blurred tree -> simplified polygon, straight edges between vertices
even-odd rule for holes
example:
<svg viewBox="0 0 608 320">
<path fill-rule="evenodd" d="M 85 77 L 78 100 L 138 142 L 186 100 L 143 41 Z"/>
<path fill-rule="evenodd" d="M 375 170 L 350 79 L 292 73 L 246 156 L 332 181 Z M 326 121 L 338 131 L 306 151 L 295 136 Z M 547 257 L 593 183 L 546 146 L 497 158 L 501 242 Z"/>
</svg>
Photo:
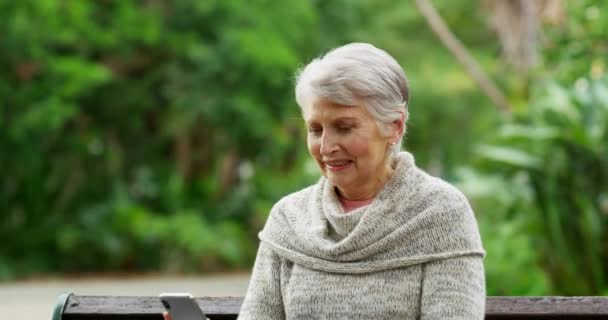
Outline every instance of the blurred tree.
<svg viewBox="0 0 608 320">
<path fill-rule="evenodd" d="M 531 235 L 530 247 L 534 249 L 537 259 L 549 277 L 550 293 L 570 295 L 600 295 L 608 292 L 608 205 L 607 173 L 608 149 L 608 78 L 605 73 L 606 47 L 601 44 L 608 29 L 606 21 L 598 18 L 599 12 L 608 9 L 605 4 L 592 1 L 579 1 L 567 5 L 568 17 L 561 26 L 545 29 L 547 47 L 543 52 L 543 63 L 531 75 L 528 104 L 518 110 L 513 119 L 502 124 L 496 134 L 487 139 L 488 143 L 477 150 L 487 175 L 484 179 L 495 177 L 506 181 L 498 188 L 509 190 L 508 201 L 501 201 L 494 196 L 502 192 L 495 188 L 487 188 L 485 195 L 496 198 L 489 207 L 499 207 L 497 203 L 504 205 L 510 220 L 522 220 L 525 232 Z M 470 183 L 481 176 L 473 174 L 468 177 Z M 576 48 L 577 59 L 572 54 L 572 48 Z M 588 33 L 581 42 L 581 33 Z"/>
<path fill-rule="evenodd" d="M 454 55 L 459 62 L 463 64 L 467 71 L 476 82 L 484 93 L 488 96 L 499 109 L 504 112 L 510 112 L 511 108 L 505 96 L 497 86 L 486 74 L 480 65 L 465 47 L 459 39 L 455 37 L 443 19 L 437 11 L 430 0 L 416 0 L 416 3 L 421 13 L 426 19 L 430 27 L 437 35 L 442 42 Z"/>
<path fill-rule="evenodd" d="M 347 36 L 338 34 L 355 22 L 357 7 L 349 3 L 351 19 L 327 20 L 328 10 L 347 5 L 344 1 L 305 2 L 177 1 L 135 1 L 67 2 L 56 0 L 13 2 L 0 0 L 0 52 L 0 94 L 3 98 L 0 122 L 7 133 L 1 136 L 0 162 L 5 173 L 0 181 L 3 222 L 1 226 L 0 278 L 14 274 L 47 271 L 97 271 L 107 269 L 139 270 L 154 269 L 167 264 L 175 241 L 188 248 L 194 242 L 199 250 L 185 250 L 197 269 L 213 268 L 215 264 L 246 266 L 253 254 L 248 226 L 255 211 L 266 212 L 284 188 L 273 184 L 288 171 L 300 176 L 301 129 L 292 95 L 292 75 L 298 64 Z M 184 221 L 202 224 L 186 238 L 176 228 Z M 295 189 L 304 183 L 301 178 L 283 181 L 286 189 Z"/>
<path fill-rule="evenodd" d="M 608 287 L 608 169 L 608 149 L 605 144 L 608 139 L 608 78 L 593 80 L 581 77 L 571 91 L 553 83 L 548 84 L 535 98 L 529 111 L 518 115 L 517 120 L 500 127 L 495 145 L 479 147 L 482 157 L 499 165 L 490 167 L 493 172 L 504 172 L 507 176 L 519 175 L 529 193 L 513 202 L 513 206 L 524 206 L 529 223 L 533 246 L 549 275 L 556 293 L 570 295 L 581 294 L 602 295 Z"/>
<path fill-rule="evenodd" d="M 510 65 L 519 73 L 525 76 L 530 69 L 538 65 L 540 57 L 540 50 L 542 47 L 542 30 L 543 22 L 549 22 L 553 24 L 560 24 L 564 22 L 565 14 L 563 4 L 561 0 L 534 0 L 530 1 L 520 0 L 510 1 L 488 0 L 481 1 L 487 8 L 490 14 L 489 21 L 493 29 L 497 32 L 501 45 L 503 55 Z"/>
</svg>

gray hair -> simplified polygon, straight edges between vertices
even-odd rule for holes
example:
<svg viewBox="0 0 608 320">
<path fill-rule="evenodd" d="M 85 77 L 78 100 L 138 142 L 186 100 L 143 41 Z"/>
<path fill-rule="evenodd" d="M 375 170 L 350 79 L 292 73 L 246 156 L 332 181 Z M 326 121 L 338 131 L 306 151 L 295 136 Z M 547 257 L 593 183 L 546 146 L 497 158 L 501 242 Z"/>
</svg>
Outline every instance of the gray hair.
<svg viewBox="0 0 608 320">
<path fill-rule="evenodd" d="M 352 43 L 337 48 L 320 57 L 313 60 L 296 74 L 295 99 L 302 110 L 314 103 L 315 99 L 322 98 L 338 104 L 353 106 L 363 101 L 365 106 L 377 122 L 382 134 L 388 135 L 388 125 L 404 116 L 405 121 L 408 117 L 409 88 L 404 71 L 394 58 L 384 51 L 370 44 L 362 43 Z M 389 159 L 396 155 L 401 149 L 403 134 L 399 140 L 392 148 Z"/>
</svg>

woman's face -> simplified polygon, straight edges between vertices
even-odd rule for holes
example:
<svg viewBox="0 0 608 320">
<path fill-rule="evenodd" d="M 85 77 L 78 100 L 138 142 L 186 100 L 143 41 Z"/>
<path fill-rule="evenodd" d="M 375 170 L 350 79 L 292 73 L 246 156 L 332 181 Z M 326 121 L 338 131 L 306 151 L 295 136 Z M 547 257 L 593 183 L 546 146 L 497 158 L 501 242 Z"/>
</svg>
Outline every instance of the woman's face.
<svg viewBox="0 0 608 320">
<path fill-rule="evenodd" d="M 342 196 L 350 200 L 366 199 L 374 196 L 385 183 L 391 169 L 387 162 L 391 137 L 382 136 L 376 122 L 364 106 L 346 106 L 323 100 L 321 100 L 304 110 L 304 118 L 309 131 L 307 141 L 309 152 L 316 161 L 323 175 L 333 184 L 338 187 Z"/>
</svg>

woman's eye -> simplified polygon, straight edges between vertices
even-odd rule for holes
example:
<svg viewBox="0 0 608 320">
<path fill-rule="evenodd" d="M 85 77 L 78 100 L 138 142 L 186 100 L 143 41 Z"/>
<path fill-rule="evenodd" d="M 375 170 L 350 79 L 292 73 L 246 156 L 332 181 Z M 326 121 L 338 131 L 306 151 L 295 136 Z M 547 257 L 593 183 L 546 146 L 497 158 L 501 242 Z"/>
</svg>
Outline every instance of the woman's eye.
<svg viewBox="0 0 608 320">
<path fill-rule="evenodd" d="M 318 128 L 308 128 L 308 132 L 312 134 L 317 134 L 321 133 L 322 129 Z"/>
<path fill-rule="evenodd" d="M 339 126 L 338 131 L 342 133 L 346 133 L 351 132 L 349 131 L 353 128 L 349 127 L 340 127 Z"/>
</svg>

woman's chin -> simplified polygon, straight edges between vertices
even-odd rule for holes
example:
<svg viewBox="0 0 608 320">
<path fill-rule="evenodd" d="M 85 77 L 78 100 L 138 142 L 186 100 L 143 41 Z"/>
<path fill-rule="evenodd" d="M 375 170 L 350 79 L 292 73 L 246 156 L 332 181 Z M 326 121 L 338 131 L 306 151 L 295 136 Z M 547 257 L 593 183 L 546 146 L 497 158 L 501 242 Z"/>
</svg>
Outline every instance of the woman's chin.
<svg viewBox="0 0 608 320">
<path fill-rule="evenodd" d="M 331 184 L 341 189 L 343 189 L 347 186 L 349 186 L 351 181 L 350 177 L 347 177 L 330 173 L 326 174 L 326 176 L 327 180 L 329 180 Z"/>
</svg>

